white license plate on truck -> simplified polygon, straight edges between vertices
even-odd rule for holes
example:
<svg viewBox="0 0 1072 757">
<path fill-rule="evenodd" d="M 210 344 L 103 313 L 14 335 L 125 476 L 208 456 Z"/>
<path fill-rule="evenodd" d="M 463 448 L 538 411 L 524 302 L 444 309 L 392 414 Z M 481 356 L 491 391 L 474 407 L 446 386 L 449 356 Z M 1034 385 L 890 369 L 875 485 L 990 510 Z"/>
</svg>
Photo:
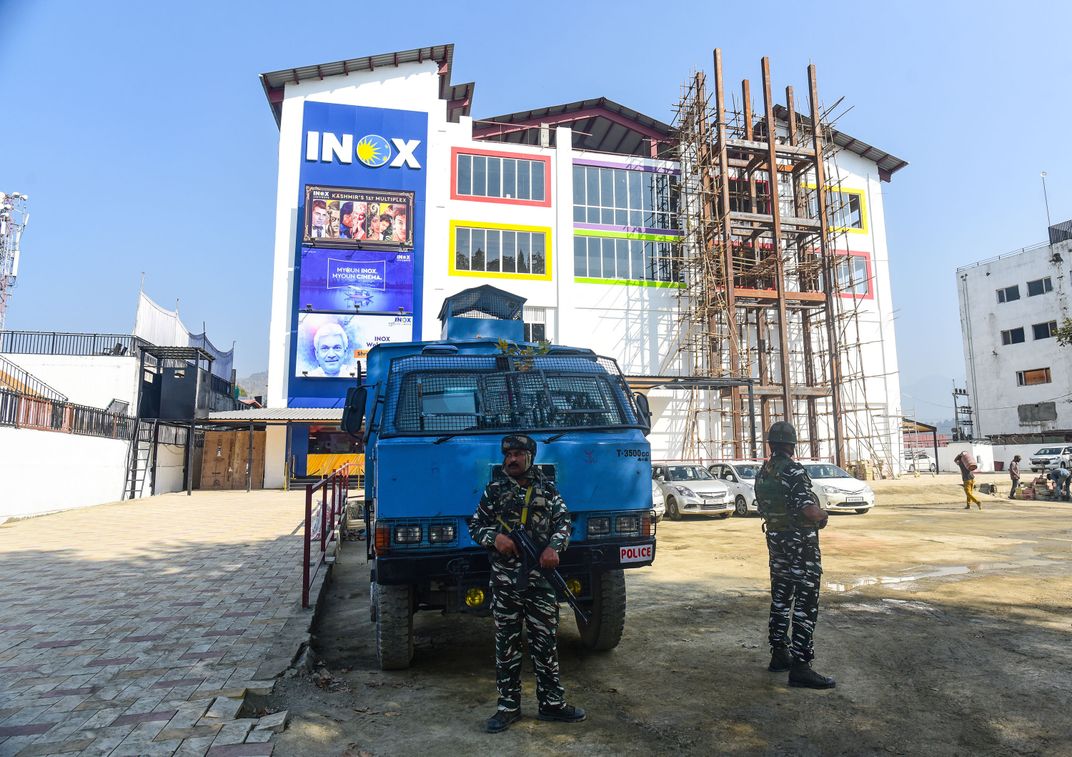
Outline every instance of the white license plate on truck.
<svg viewBox="0 0 1072 757">
<path fill-rule="evenodd" d="M 640 545 L 636 546 L 620 547 L 620 564 L 648 561 L 653 560 L 653 553 L 654 545 Z"/>
</svg>

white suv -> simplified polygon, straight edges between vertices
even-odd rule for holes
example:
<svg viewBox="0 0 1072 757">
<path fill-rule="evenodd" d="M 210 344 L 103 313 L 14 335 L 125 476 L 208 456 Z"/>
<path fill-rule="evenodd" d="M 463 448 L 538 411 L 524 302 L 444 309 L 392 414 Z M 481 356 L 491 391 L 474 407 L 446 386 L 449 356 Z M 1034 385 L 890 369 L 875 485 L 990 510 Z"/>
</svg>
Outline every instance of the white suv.
<svg viewBox="0 0 1072 757">
<path fill-rule="evenodd" d="M 1072 445 L 1058 445 L 1042 448 L 1033 453 L 1030 459 L 1031 463 L 1031 471 L 1036 472 L 1043 472 L 1059 465 L 1062 461 L 1072 466 Z"/>
</svg>

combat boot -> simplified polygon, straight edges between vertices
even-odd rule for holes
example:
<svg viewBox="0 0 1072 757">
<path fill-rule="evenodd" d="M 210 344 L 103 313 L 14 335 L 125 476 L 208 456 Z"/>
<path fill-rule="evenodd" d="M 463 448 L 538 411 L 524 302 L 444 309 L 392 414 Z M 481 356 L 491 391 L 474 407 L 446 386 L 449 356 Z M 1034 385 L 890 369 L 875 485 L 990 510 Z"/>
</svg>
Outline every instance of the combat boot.
<svg viewBox="0 0 1072 757">
<path fill-rule="evenodd" d="M 816 689 L 825 689 L 834 688 L 836 684 L 834 679 L 820 674 L 813 670 L 808 662 L 799 662 L 793 661 L 789 675 L 788 682 L 790 687 L 800 687 Z"/>
<path fill-rule="evenodd" d="M 486 733 L 497 733 L 507 729 L 515 722 L 520 719 L 521 715 L 520 710 L 509 711 L 497 709 L 494 715 L 487 719 L 485 726 Z"/>
<path fill-rule="evenodd" d="M 772 647 L 772 654 L 768 669 L 771 672 L 784 672 L 791 669 L 793 661 L 792 657 L 788 649 L 784 647 Z"/>
<path fill-rule="evenodd" d="M 567 722 L 567 723 L 584 721 L 587 717 L 585 710 L 581 708 L 566 704 L 563 704 L 556 707 L 545 707 L 541 706 L 539 709 L 538 719 L 544 721 Z"/>
</svg>

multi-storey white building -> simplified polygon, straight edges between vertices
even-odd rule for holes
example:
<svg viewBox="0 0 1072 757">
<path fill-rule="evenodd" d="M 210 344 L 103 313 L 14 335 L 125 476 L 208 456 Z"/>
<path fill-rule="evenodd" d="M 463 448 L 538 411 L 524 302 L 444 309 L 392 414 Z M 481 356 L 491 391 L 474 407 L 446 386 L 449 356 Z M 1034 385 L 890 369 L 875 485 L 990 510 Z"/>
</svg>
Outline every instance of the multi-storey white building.
<svg viewBox="0 0 1072 757">
<path fill-rule="evenodd" d="M 996 441 L 1015 442 L 1042 441 L 1061 437 L 1072 431 L 1072 348 L 1059 345 L 1054 335 L 1057 328 L 1069 315 L 1072 265 L 1072 240 L 1036 245 L 957 269 L 957 283 L 968 394 L 974 417 L 973 433 L 976 438 L 988 437 Z"/>
<path fill-rule="evenodd" d="M 524 297 L 527 337 L 583 346 L 617 359 L 626 375 L 652 377 L 690 374 L 681 350 L 682 298 L 689 295 L 681 264 L 681 229 L 675 187 L 680 175 L 672 127 L 603 98 L 478 120 L 469 117 L 474 85 L 450 83 L 452 47 L 448 45 L 273 72 L 261 78 L 280 132 L 267 415 L 289 423 L 269 428 L 267 486 L 282 482 L 284 457 L 295 476 L 316 472 L 356 451 L 332 421 L 366 351 L 377 342 L 439 339 L 438 313 L 446 295 L 487 283 Z M 844 336 L 862 345 L 855 358 L 866 366 L 867 402 L 860 415 L 885 417 L 880 444 L 900 463 L 900 406 L 881 184 L 906 163 L 869 145 L 839 133 L 843 237 L 839 245 L 839 297 L 858 314 Z M 650 396 L 654 414 L 653 455 L 664 459 L 681 454 L 682 398 L 655 390 Z"/>
</svg>

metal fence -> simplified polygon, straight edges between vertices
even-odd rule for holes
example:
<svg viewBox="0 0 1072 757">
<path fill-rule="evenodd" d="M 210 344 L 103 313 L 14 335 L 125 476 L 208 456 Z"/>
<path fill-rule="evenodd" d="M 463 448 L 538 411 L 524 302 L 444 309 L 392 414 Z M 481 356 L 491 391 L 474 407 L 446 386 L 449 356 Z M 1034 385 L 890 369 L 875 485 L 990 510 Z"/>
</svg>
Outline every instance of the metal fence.
<svg viewBox="0 0 1072 757">
<path fill-rule="evenodd" d="M 349 472 L 351 464 L 347 463 L 319 482 L 306 485 L 305 521 L 304 525 L 302 607 L 308 609 L 310 602 L 310 588 L 320 569 L 329 560 L 329 553 L 338 545 L 339 531 L 345 512 L 349 488 Z M 314 496 L 317 492 L 321 497 L 314 504 Z M 318 545 L 315 554 L 313 548 L 314 541 Z"/>
<path fill-rule="evenodd" d="M 131 440 L 136 420 L 129 416 L 108 413 L 101 409 L 25 395 L 0 389 L 0 425 L 123 440 Z"/>
<path fill-rule="evenodd" d="M 5 330 L 0 332 L 0 353 L 90 356 L 136 356 L 138 348 L 149 345 L 146 341 L 128 334 L 79 333 Z"/>
</svg>

